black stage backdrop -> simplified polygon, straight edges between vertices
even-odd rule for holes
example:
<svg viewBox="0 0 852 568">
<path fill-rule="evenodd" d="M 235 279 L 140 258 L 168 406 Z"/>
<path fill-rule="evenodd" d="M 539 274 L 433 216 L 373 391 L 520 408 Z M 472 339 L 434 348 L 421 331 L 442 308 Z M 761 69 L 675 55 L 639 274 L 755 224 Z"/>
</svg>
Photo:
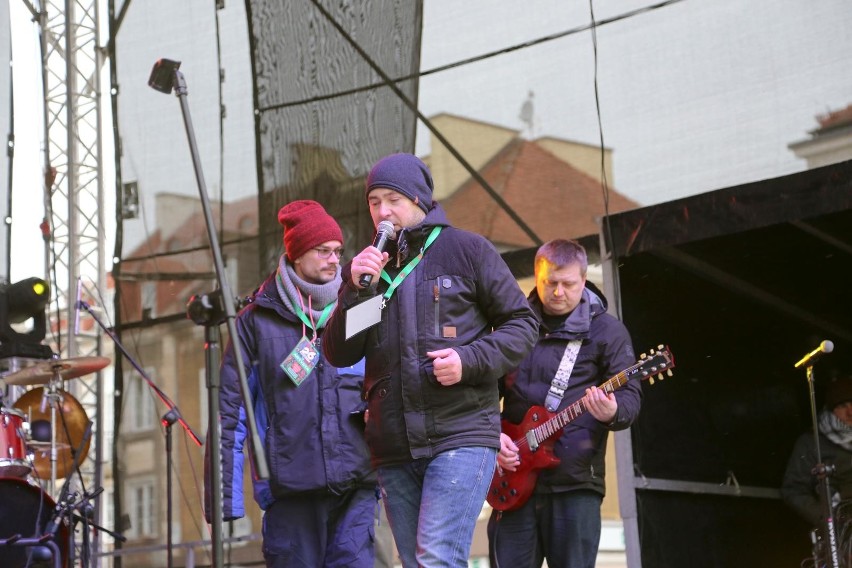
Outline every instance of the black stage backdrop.
<svg viewBox="0 0 852 568">
<path fill-rule="evenodd" d="M 826 383 L 841 373 L 852 373 L 852 161 L 797 174 L 721 190 L 612 216 L 623 318 L 639 348 L 668 342 L 676 359 L 675 377 L 645 390 L 642 414 L 632 430 L 633 458 L 643 567 L 671 567 L 796 566 L 811 553 L 807 526 L 783 505 L 777 494 L 795 437 L 811 428 L 806 373 L 793 365 L 826 338 L 833 341 L 836 350 L 814 366 L 817 403 L 820 407 Z"/>
<path fill-rule="evenodd" d="M 316 6 L 314 1 L 247 0 L 257 113 L 256 118 L 260 211 L 267 211 L 295 199 L 314 199 L 320 202 L 340 221 L 348 243 L 368 245 L 374 229 L 367 214 L 362 182 L 371 165 L 382 156 L 395 152 L 414 152 L 416 116 L 394 92 L 386 87 L 364 89 L 382 79 Z M 371 0 L 354 3 L 316 0 L 391 79 L 418 73 L 423 6 L 420 1 L 394 0 Z M 260 214 L 261 275 L 274 267 L 281 250 L 280 228 L 271 214 Z M 417 103 L 417 79 L 396 83 L 410 100 Z"/>
</svg>

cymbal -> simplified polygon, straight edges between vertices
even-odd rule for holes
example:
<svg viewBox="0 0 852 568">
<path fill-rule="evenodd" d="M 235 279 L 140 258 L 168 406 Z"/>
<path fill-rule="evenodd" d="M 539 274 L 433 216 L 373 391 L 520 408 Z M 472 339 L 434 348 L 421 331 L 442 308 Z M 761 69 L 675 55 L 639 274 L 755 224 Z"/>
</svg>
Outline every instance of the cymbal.
<svg viewBox="0 0 852 568">
<path fill-rule="evenodd" d="M 57 478 L 63 478 L 72 473 L 73 463 L 73 450 L 77 449 L 83 439 L 89 420 L 84 408 L 71 394 L 60 389 L 56 392 L 62 398 L 61 407 L 56 408 L 56 443 L 57 457 L 56 462 Z M 13 405 L 27 416 L 32 430 L 42 430 L 46 427 L 48 433 L 52 413 L 49 405 L 45 405 L 45 410 L 41 412 L 41 403 L 45 387 L 38 387 L 24 393 Z M 29 440 L 28 445 L 34 456 L 34 467 L 39 477 L 43 480 L 50 479 L 51 473 L 50 450 L 50 440 Z M 82 462 L 89 451 L 90 438 L 81 449 L 82 455 L 78 461 Z"/>
<path fill-rule="evenodd" d="M 49 359 L 24 368 L 2 377 L 7 385 L 16 385 L 20 386 L 46 384 L 56 375 L 65 380 L 95 372 L 107 366 L 111 362 L 107 357 L 78 357 L 63 359 Z"/>
</svg>

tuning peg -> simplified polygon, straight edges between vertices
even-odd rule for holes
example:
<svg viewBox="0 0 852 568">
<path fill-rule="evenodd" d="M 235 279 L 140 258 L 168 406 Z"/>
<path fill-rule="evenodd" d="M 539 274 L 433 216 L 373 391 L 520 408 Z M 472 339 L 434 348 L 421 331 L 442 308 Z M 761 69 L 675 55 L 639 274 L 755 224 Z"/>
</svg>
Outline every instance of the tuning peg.
<svg viewBox="0 0 852 568">
<path fill-rule="evenodd" d="M 662 372 L 657 375 L 657 378 L 662 381 L 665 377 L 665 376 Z"/>
<path fill-rule="evenodd" d="M 653 376 L 646 380 L 648 380 L 649 385 L 653 385 L 655 381 L 655 380 Z"/>
<path fill-rule="evenodd" d="M 657 347 L 658 350 L 662 351 L 664 349 L 664 345 L 663 344 L 659 344 Z"/>
<path fill-rule="evenodd" d="M 640 356 L 640 359 L 646 359 L 647 357 L 648 356 L 644 353 L 643 352 Z"/>
<path fill-rule="evenodd" d="M 673 376 L 673 373 L 671 369 L 669 369 L 668 368 L 667 373 L 669 377 Z"/>
</svg>

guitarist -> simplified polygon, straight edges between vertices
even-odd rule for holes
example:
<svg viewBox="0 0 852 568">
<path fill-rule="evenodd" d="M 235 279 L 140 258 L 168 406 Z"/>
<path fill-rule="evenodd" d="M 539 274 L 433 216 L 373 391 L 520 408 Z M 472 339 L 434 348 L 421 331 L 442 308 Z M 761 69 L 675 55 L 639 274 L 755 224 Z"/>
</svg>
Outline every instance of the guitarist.
<svg viewBox="0 0 852 568">
<path fill-rule="evenodd" d="M 587 254 L 577 241 L 558 239 L 542 244 L 535 257 L 536 288 L 527 299 L 541 321 L 539 341 L 517 369 L 504 378 L 502 419 L 520 425 L 531 406 L 548 406 L 555 412 L 581 400 L 587 411 L 569 424 L 555 442 L 554 453 L 560 461 L 554 468 L 539 469 L 534 494 L 519 508 L 503 512 L 493 511 L 488 528 L 491 567 L 496 568 L 541 567 L 544 558 L 549 568 L 594 568 L 601 531 L 600 508 L 604 494 L 605 454 L 609 431 L 625 429 L 638 417 L 641 401 L 640 380 L 633 379 L 615 392 L 606 393 L 597 386 L 634 363 L 635 358 L 629 333 L 624 325 L 607 311 L 607 301 L 599 290 L 586 280 Z M 517 445 L 503 432 L 497 466 L 509 472 L 521 468 Z M 559 370 L 560 381 L 553 381 Z"/>
</svg>

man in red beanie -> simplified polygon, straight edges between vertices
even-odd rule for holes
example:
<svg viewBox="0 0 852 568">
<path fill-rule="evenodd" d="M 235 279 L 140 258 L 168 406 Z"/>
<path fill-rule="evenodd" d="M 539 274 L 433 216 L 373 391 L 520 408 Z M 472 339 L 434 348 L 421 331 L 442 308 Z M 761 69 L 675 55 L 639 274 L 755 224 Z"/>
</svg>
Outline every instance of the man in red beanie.
<svg viewBox="0 0 852 568">
<path fill-rule="evenodd" d="M 234 353 L 235 342 L 241 348 L 258 428 L 271 472 L 268 481 L 254 481 L 254 498 L 263 510 L 263 549 L 267 566 L 279 568 L 355 567 L 373 568 L 374 552 L 372 532 L 376 504 L 376 482 L 363 436 L 363 404 L 360 397 L 364 361 L 353 361 L 352 366 L 337 368 L 324 359 L 320 349 L 324 328 L 334 307 L 341 282 L 340 263 L 343 252 L 343 234 L 338 224 L 316 201 L 300 200 L 283 206 L 277 216 L 284 228 L 284 251 L 277 270 L 268 277 L 236 319 L 237 341 L 228 343 L 222 364 L 220 406 L 223 509 L 223 521 L 245 516 L 243 493 L 243 448 L 247 430 Z"/>
<path fill-rule="evenodd" d="M 852 440 L 852 376 L 845 376 L 829 383 L 826 389 L 824 407 L 818 416 L 817 423 L 820 455 L 830 474 L 828 478 L 832 496 L 832 505 L 837 535 L 841 534 L 841 527 L 838 521 L 852 519 Z M 815 469 L 819 460 L 813 431 L 800 436 L 789 459 L 781 489 L 783 501 L 814 527 L 822 528 L 825 520 L 820 499 L 820 490 Z"/>
<path fill-rule="evenodd" d="M 481 236 L 451 227 L 440 205 L 432 199 L 433 182 L 426 164 L 411 154 L 391 154 L 375 164 L 366 181 L 366 196 L 373 224 L 392 223 L 396 237 L 383 252 L 371 245 L 362 250 L 344 270 L 338 305 L 330 320 L 323 345 L 326 356 L 335 365 L 349 365 L 366 357 L 364 391 L 369 411 L 365 434 L 378 474 L 385 506 L 403 567 L 467 567 L 474 528 L 494 472 L 500 441 L 498 378 L 520 363 L 537 338 L 537 321 L 514 277 L 493 245 Z M 373 284 L 364 287 L 361 276 L 370 276 Z"/>
</svg>

